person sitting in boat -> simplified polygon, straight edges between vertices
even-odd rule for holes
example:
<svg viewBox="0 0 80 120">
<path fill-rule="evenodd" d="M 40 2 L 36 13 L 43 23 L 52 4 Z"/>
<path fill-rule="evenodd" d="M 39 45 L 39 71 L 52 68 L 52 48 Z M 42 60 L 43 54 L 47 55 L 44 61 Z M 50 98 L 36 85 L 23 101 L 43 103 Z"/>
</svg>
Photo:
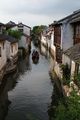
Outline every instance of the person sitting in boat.
<svg viewBox="0 0 80 120">
<path fill-rule="evenodd" d="M 35 49 L 32 54 L 32 59 L 39 59 L 39 54 Z"/>
<path fill-rule="evenodd" d="M 33 50 L 32 56 L 36 54 L 34 53 L 37 51 Z"/>
<path fill-rule="evenodd" d="M 39 58 L 39 54 L 36 50 L 35 55 L 36 53 L 36 58 L 40 59 Z"/>
</svg>

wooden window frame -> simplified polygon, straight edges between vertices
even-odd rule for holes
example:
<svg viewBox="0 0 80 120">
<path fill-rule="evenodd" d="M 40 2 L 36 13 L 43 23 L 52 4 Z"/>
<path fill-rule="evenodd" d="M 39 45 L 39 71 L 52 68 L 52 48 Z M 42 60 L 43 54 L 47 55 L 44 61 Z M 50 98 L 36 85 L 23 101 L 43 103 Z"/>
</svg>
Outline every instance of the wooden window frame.
<svg viewBox="0 0 80 120">
<path fill-rule="evenodd" d="M 74 38 L 73 36 L 74 40 L 74 44 L 80 43 L 80 23 L 76 23 L 75 25 L 74 23 Z"/>
<path fill-rule="evenodd" d="M 61 25 L 58 25 L 54 27 L 54 45 L 57 46 L 61 46 Z"/>
</svg>

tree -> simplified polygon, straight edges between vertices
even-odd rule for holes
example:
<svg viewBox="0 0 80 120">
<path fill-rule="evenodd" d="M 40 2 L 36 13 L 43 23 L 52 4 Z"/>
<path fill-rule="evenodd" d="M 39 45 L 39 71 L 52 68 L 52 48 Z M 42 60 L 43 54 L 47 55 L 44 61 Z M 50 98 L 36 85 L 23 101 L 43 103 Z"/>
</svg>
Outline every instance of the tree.
<svg viewBox="0 0 80 120">
<path fill-rule="evenodd" d="M 32 39 L 34 43 L 34 44 L 38 44 L 41 36 L 41 32 L 47 27 L 44 25 L 40 25 L 42 26 L 34 26 L 31 32 Z"/>
<path fill-rule="evenodd" d="M 8 35 L 9 35 L 19 40 L 20 38 L 21 40 L 22 33 L 21 32 L 17 30 L 12 30 L 10 29 L 7 31 Z"/>
</svg>

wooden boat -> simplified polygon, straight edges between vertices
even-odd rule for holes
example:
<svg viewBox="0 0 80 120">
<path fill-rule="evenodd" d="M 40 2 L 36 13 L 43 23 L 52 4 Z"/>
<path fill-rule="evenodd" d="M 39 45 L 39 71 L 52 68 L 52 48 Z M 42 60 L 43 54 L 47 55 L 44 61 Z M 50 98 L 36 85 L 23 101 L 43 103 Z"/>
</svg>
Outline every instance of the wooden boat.
<svg viewBox="0 0 80 120">
<path fill-rule="evenodd" d="M 36 62 L 37 63 L 39 59 L 39 55 L 38 51 L 34 50 L 32 54 L 32 58 L 33 62 Z"/>
</svg>

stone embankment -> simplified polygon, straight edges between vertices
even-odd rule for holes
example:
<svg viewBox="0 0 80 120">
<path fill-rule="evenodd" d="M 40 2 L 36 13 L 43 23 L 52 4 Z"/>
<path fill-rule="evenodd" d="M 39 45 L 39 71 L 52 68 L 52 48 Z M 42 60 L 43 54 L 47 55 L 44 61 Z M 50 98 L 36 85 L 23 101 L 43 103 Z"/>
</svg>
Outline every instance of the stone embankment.
<svg viewBox="0 0 80 120">
<path fill-rule="evenodd" d="M 68 96 L 67 97 L 71 95 L 72 91 L 74 91 L 78 94 L 76 95 L 80 95 L 80 88 L 73 82 L 75 81 L 71 81 L 69 85 L 65 85 L 61 82 L 63 81 L 59 79 L 53 70 L 49 72 L 51 73 L 50 74 L 52 82 L 56 83 L 56 84 L 58 88 L 64 96 Z"/>
</svg>

